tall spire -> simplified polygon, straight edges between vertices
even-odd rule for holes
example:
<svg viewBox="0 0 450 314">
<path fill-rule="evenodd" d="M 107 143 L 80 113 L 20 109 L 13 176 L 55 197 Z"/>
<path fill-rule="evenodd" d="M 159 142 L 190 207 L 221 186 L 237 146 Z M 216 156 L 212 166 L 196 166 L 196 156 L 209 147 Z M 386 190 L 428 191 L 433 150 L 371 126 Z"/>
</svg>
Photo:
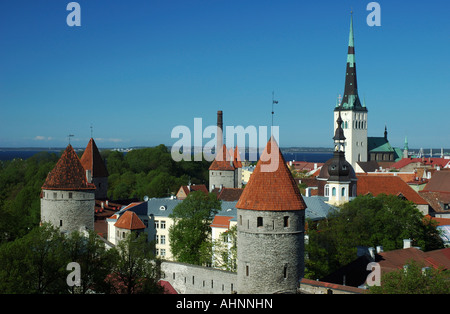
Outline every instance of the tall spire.
<svg viewBox="0 0 450 314">
<path fill-rule="evenodd" d="M 367 111 L 366 107 L 362 106 L 358 95 L 357 82 L 356 72 L 355 51 L 354 39 L 353 24 L 353 16 L 351 13 L 350 26 L 348 47 L 347 62 L 345 84 L 344 95 L 341 104 L 334 110 L 352 110 Z"/>
</svg>

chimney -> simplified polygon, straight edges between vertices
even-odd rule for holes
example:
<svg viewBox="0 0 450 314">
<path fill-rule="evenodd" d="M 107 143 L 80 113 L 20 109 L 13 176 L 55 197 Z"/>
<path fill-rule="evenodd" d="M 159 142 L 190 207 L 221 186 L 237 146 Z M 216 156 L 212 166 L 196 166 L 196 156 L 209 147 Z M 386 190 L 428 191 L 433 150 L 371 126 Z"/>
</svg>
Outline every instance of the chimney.
<svg viewBox="0 0 450 314">
<path fill-rule="evenodd" d="M 223 113 L 222 111 L 218 111 L 217 114 L 217 142 L 216 153 L 222 148 L 223 144 Z"/>
<path fill-rule="evenodd" d="M 371 247 L 368 248 L 369 255 L 372 261 L 376 260 L 375 259 L 375 248 Z"/>
<path fill-rule="evenodd" d="M 86 179 L 88 183 L 92 183 L 92 179 L 91 170 L 86 170 Z"/>
<path fill-rule="evenodd" d="M 412 243 L 411 239 L 404 239 L 403 242 L 403 249 L 406 249 L 411 247 L 411 241 Z"/>
</svg>

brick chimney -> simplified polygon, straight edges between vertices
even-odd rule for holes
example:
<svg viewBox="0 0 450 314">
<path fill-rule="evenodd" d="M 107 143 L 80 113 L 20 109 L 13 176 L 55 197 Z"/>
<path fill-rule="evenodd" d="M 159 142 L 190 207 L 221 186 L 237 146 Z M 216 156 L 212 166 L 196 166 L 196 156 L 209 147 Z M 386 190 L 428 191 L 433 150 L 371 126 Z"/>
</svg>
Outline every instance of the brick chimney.
<svg viewBox="0 0 450 314">
<path fill-rule="evenodd" d="M 222 111 L 218 111 L 217 114 L 217 141 L 216 152 L 217 152 L 222 148 L 223 144 L 223 113 Z"/>
</svg>

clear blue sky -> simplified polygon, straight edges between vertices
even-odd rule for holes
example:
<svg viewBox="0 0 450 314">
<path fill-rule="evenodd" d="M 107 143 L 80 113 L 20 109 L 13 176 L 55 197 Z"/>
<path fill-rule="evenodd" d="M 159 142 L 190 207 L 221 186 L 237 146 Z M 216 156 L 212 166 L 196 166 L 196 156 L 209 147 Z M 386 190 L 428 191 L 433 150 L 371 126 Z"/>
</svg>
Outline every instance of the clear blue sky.
<svg viewBox="0 0 450 314">
<path fill-rule="evenodd" d="M 402 147 L 406 135 L 411 148 L 450 148 L 450 2 L 446 0 L 415 1 L 393 0 L 378 1 L 381 7 L 381 27 L 369 27 L 366 23 L 368 0 L 319 1 L 267 0 L 81 0 L 81 27 L 69 27 L 66 23 L 68 0 L 1 0 L 0 8 L 0 147 L 35 146 L 67 146 L 67 134 L 74 134 L 73 146 L 85 147 L 91 134 L 91 123 L 98 147 L 151 146 L 161 144 L 172 145 L 177 141 L 169 136 L 176 125 L 185 125 L 193 129 L 194 117 L 203 118 L 203 127 L 215 124 L 217 110 L 224 110 L 224 125 L 270 125 L 272 90 L 279 103 L 275 108 L 275 125 L 280 125 L 280 146 L 332 146 L 333 111 L 337 95 L 343 94 L 350 15 L 353 8 L 357 71 L 360 97 L 365 99 L 369 113 L 368 136 L 382 136 L 387 124 L 391 145 Z"/>
</svg>

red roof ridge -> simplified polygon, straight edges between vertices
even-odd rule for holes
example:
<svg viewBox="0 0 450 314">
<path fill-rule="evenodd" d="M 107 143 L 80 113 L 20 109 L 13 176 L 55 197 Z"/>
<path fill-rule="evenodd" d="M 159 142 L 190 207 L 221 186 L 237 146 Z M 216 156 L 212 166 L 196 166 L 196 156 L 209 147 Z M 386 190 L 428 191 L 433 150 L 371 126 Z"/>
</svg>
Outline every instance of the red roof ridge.
<svg viewBox="0 0 450 314">
<path fill-rule="evenodd" d="M 302 210 L 306 209 L 305 203 L 286 163 L 276 141 L 272 136 L 265 148 L 253 172 L 236 205 L 237 208 L 242 209 L 279 211 Z"/>
<path fill-rule="evenodd" d="M 94 183 L 88 183 L 86 177 L 86 171 L 82 165 L 78 156 L 71 145 L 69 144 L 52 170 L 48 175 L 41 189 L 56 190 L 96 190 Z"/>
</svg>

